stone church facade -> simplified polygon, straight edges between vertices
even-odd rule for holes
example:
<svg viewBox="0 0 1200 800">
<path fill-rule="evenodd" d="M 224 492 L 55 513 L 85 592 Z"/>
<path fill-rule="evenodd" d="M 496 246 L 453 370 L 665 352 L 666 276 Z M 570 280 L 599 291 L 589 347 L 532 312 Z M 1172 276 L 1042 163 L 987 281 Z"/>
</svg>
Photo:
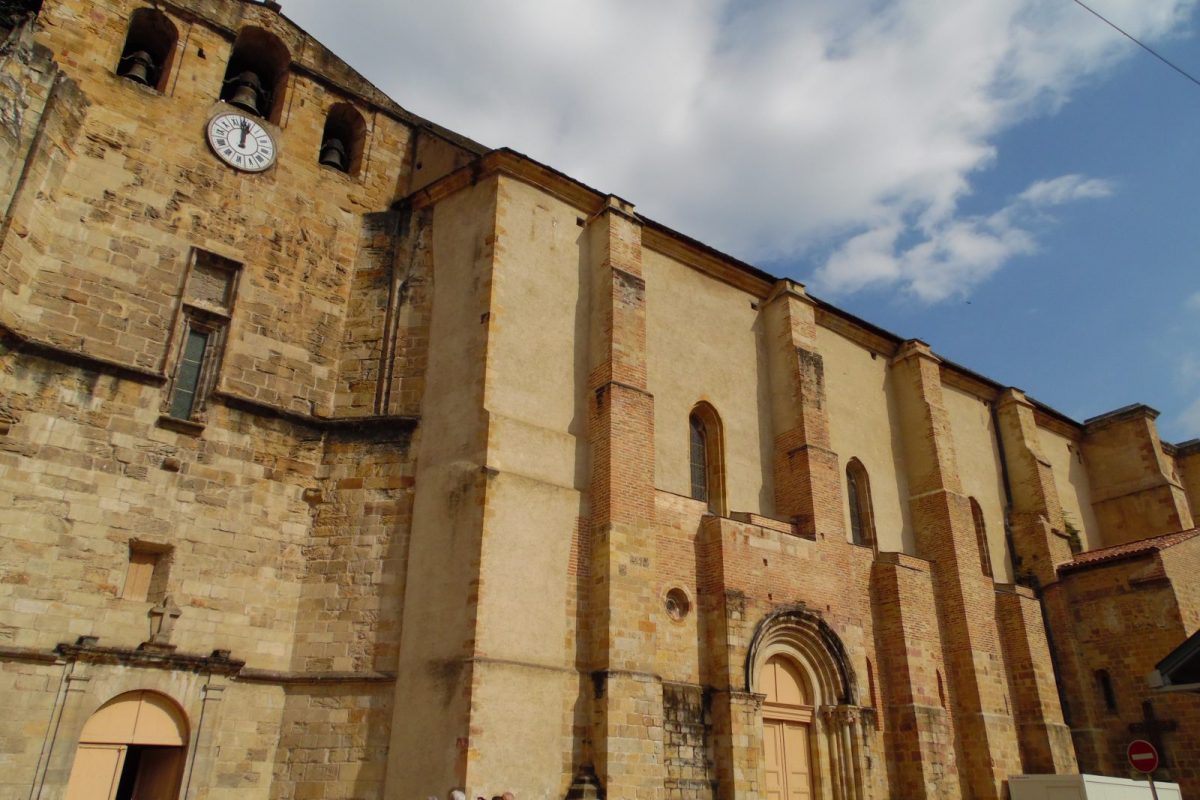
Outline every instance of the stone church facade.
<svg viewBox="0 0 1200 800">
<path fill-rule="evenodd" d="M 0 3 L 0 702 L 0 798 L 334 799 L 469 796 L 752 799 L 1001 798 L 1017 773 L 1125 773 L 1124 743 L 1149 737 L 1165 751 L 1162 776 L 1200 793 L 1200 699 L 1151 691 L 1144 675 L 1200 625 L 1200 443 L 1162 443 L 1150 408 L 1136 405 L 1082 423 L 866 322 L 640 214 L 634 206 L 510 150 L 491 150 L 405 111 L 282 15 L 278 3 L 243 0 L 50 0 Z"/>
</svg>

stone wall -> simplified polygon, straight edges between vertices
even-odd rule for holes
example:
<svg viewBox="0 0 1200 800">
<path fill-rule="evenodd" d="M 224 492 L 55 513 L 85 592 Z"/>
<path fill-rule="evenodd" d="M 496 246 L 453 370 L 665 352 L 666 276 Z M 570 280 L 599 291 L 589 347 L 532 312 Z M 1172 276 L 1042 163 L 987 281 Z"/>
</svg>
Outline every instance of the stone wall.
<svg viewBox="0 0 1200 800">
<path fill-rule="evenodd" d="M 712 726 L 709 698 L 700 686 L 663 683 L 663 729 L 664 787 L 666 800 L 711 800 L 715 795 L 714 790 L 716 782 L 711 736 Z"/>
<path fill-rule="evenodd" d="M 1156 695 L 1147 687 L 1146 678 L 1158 662 L 1200 627 L 1200 596 L 1191 577 L 1200 566 L 1200 537 L 1176 534 L 1153 539 L 1139 545 L 1126 545 L 1135 552 L 1063 568 L 1062 584 L 1071 607 L 1072 643 L 1085 670 L 1080 691 L 1072 699 L 1073 714 L 1091 719 L 1098 730 L 1094 747 L 1080 748 L 1082 771 L 1124 775 L 1129 772 L 1124 751 L 1131 737 L 1156 738 L 1144 728 L 1147 703 L 1157 718 L 1174 728 L 1159 735 L 1167 752 L 1159 778 L 1178 781 L 1185 796 L 1200 789 L 1200 751 L 1196 748 L 1200 703 L 1195 695 Z M 1110 708 L 1100 682 L 1099 671 L 1108 674 L 1114 701 Z"/>
<path fill-rule="evenodd" d="M 114 74 L 134 2 L 46 2 L 36 26 L 16 31 L 0 49 L 0 197 L 6 212 L 0 232 L 0 499 L 0 655 L 4 706 L 24 709 L 21 733 L 0 740 L 0 781 L 26 795 L 33 780 L 45 798 L 62 795 L 80 725 L 113 693 L 161 685 L 197 726 L 204 711 L 204 747 L 221 758 L 188 778 L 188 797 L 364 797 L 382 794 L 398 648 L 415 469 L 410 446 L 423 387 L 429 298 L 413 269 L 403 264 L 404 291 L 392 292 L 392 266 L 404 240 L 397 224 L 363 228 L 364 211 L 384 209 L 411 184 L 411 131 L 423 122 L 399 108 L 268 6 L 222 0 L 188 3 L 162 10 L 181 35 L 162 93 Z M 235 34 L 247 24 L 275 33 L 296 58 L 286 84 L 289 102 L 276 127 L 280 162 L 266 175 L 238 174 L 213 158 L 203 137 Z M 190 421 L 165 416 L 183 328 L 185 284 L 201 253 L 215 253 L 237 265 L 211 399 Z M 239 664 L 223 682 L 171 683 L 172 672 L 115 665 L 144 664 L 138 649 L 155 631 L 151 607 L 166 598 L 181 611 L 165 641 L 184 661 L 158 660 L 159 669 L 220 650 Z M 366 120 L 367 151 L 358 175 L 346 175 L 316 163 L 326 109 L 334 102 L 354 103 Z M 131 598 L 127 585 L 138 557 L 155 561 L 148 593 Z M 421 134 L 460 161 L 467 142 L 433 127 Z M 363 237 L 384 256 L 353 271 Z M 53 650 L 91 636 L 81 657 Z"/>
<path fill-rule="evenodd" d="M 443 795 L 454 785 L 475 794 L 562 797 L 575 777 L 596 775 L 612 798 L 758 798 L 765 794 L 762 666 L 781 653 L 804 669 L 814 788 L 820 797 L 1000 798 L 1016 772 L 1074 770 L 1058 689 L 1070 695 L 1083 763 L 1119 772 L 1115 748 L 1141 707 L 1099 708 L 1087 676 L 1110 667 L 1128 695 L 1154 655 L 1200 624 L 1193 542 L 1143 559 L 1073 573 L 1060 492 L 1097 501 L 1097 540 L 1128 541 L 1191 524 L 1195 448 L 1162 449 L 1149 411 L 1127 410 L 1083 428 L 938 358 L 924 342 L 898 340 L 757 271 L 646 220 L 626 201 L 596 192 L 510 151 L 490 152 L 408 114 L 280 15 L 277 4 L 200 0 L 161 4 L 180 35 L 161 92 L 115 75 L 133 0 L 47 0 L 40 22 L 0 46 L 0 484 L 0 704 L 20 715 L 21 727 L 0 735 L 0 792 L 60 798 L 83 724 L 100 705 L 120 692 L 146 688 L 174 699 L 194 727 L 185 797 L 301 800 Z M 279 163 L 261 174 L 237 173 L 216 160 L 203 138 L 238 31 L 250 26 L 274 35 L 292 58 L 269 129 L 279 143 Z M 206 368 L 200 412 L 170 417 L 184 335 L 198 310 L 194 279 L 217 257 L 231 264 L 228 298 L 202 309 L 223 344 Z M 688 498 L 687 417 L 700 400 L 720 414 L 719 498 Z M 353 175 L 316 163 L 327 112 L 337 102 L 355 106 L 366 138 Z M 856 457 L 870 474 L 867 536 L 851 543 L 845 468 Z M 1012 577 L 1042 588 L 998 584 L 983 568 L 969 497 L 980 497 L 994 564 L 1012 542 Z M 1041 454 L 1041 423 L 1087 456 L 1065 465 Z M 1153 636 L 1121 649 L 1128 626 L 1158 620 Z M 1181 720 L 1187 699 L 1148 699 Z"/>
</svg>

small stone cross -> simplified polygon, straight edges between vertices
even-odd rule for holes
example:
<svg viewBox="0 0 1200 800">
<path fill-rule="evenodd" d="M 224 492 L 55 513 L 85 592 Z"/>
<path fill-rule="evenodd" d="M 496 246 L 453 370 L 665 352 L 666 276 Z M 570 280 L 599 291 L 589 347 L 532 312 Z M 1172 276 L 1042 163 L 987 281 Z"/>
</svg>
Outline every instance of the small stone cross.
<svg viewBox="0 0 1200 800">
<path fill-rule="evenodd" d="M 1151 701 L 1147 700 L 1142 703 L 1143 721 L 1128 725 L 1131 733 L 1143 735 L 1158 752 L 1163 766 L 1169 766 L 1170 762 L 1162 739 L 1163 733 L 1173 733 L 1176 729 L 1178 724 L 1174 721 L 1165 721 L 1157 718 Z"/>
<path fill-rule="evenodd" d="M 149 614 L 151 618 L 151 632 L 150 643 L 154 645 L 169 645 L 171 635 L 176 621 L 181 615 L 181 609 L 172 602 L 170 596 L 165 596 L 159 604 L 150 609 Z"/>
</svg>

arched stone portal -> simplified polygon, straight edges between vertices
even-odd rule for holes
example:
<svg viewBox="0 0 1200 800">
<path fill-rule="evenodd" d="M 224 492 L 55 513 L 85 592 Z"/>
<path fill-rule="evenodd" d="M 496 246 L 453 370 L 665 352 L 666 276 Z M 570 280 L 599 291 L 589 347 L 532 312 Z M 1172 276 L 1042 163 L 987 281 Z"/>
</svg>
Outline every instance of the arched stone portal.
<svg viewBox="0 0 1200 800">
<path fill-rule="evenodd" d="M 872 729 L 863 718 L 872 712 L 858 707 L 854 675 L 839 637 L 817 613 L 798 605 L 769 615 L 758 627 L 747 657 L 747 681 L 749 690 L 762 697 L 762 796 L 771 800 L 866 800 L 873 782 L 870 777 Z"/>
<path fill-rule="evenodd" d="M 172 700 L 163 695 L 148 691 L 135 691 L 119 695 L 102 705 L 89 719 L 83 728 L 65 796 L 66 800 L 174 800 L 178 795 L 188 744 L 188 727 L 185 715 Z"/>
</svg>

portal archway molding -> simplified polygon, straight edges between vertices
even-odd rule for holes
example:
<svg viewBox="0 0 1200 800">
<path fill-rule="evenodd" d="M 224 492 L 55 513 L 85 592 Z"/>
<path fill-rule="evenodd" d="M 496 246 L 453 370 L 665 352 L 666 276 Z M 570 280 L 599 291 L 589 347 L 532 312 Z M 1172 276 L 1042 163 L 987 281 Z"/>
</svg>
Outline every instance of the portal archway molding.
<svg viewBox="0 0 1200 800">
<path fill-rule="evenodd" d="M 812 797 L 821 800 L 867 800 L 874 782 L 871 777 L 873 727 L 865 722 L 869 718 L 858 705 L 855 677 L 841 639 L 819 613 L 800 604 L 777 610 L 762 620 L 757 627 L 746 657 L 746 690 L 761 699 L 768 695 L 762 680 L 768 665 L 784 661 L 797 672 L 807 693 L 806 705 L 812 714 L 792 719 L 812 719 L 806 733 Z M 774 745 L 765 738 L 778 730 L 779 710 L 766 703 L 759 706 L 760 773 L 758 785 L 766 789 L 767 748 Z"/>
<path fill-rule="evenodd" d="M 775 655 L 786 655 L 803 670 L 813 692 L 813 705 L 857 705 L 856 683 L 841 639 L 817 612 L 808 608 L 802 603 L 778 609 L 766 617 L 758 624 L 747 654 L 745 673 L 745 691 L 755 691 L 755 680 L 768 660 Z"/>
</svg>

